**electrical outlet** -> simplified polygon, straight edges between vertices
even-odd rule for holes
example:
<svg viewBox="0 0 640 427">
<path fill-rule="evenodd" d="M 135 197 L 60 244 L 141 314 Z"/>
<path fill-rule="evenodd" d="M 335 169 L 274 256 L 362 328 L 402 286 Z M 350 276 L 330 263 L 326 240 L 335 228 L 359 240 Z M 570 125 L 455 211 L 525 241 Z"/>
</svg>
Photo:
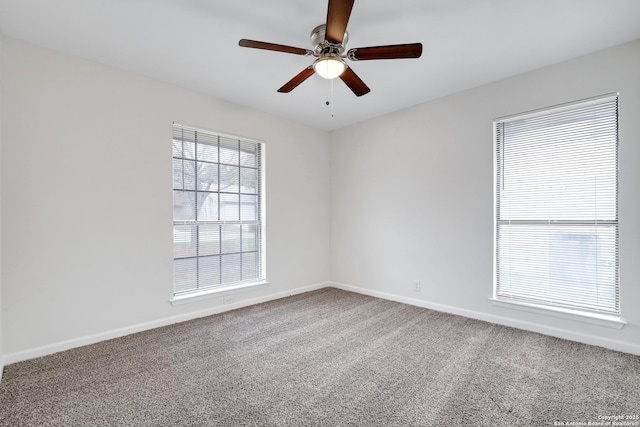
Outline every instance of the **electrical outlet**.
<svg viewBox="0 0 640 427">
<path fill-rule="evenodd" d="M 232 301 L 234 301 L 232 297 L 223 297 L 223 304 L 230 304 L 234 302 Z"/>
<path fill-rule="evenodd" d="M 421 291 L 421 284 L 420 280 L 416 280 L 414 283 L 414 291 L 419 292 Z"/>
</svg>

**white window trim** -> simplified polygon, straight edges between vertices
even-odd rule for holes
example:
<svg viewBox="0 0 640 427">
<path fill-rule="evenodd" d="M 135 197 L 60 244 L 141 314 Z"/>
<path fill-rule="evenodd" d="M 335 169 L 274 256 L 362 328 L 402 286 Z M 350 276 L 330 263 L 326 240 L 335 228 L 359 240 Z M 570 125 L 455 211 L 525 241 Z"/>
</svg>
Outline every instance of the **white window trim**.
<svg viewBox="0 0 640 427">
<path fill-rule="evenodd" d="M 214 298 L 224 297 L 230 295 L 261 289 L 268 286 L 270 282 L 264 281 L 258 281 L 260 282 L 245 283 L 210 289 L 178 295 L 173 297 L 169 302 L 174 306 L 206 300 Z"/>
<path fill-rule="evenodd" d="M 574 321 L 582 323 L 621 330 L 627 323 L 622 317 L 614 315 L 595 313 L 570 309 L 569 308 L 540 305 L 518 301 L 511 301 L 494 297 L 488 299 L 494 306 L 522 311 L 540 315 Z"/>
</svg>

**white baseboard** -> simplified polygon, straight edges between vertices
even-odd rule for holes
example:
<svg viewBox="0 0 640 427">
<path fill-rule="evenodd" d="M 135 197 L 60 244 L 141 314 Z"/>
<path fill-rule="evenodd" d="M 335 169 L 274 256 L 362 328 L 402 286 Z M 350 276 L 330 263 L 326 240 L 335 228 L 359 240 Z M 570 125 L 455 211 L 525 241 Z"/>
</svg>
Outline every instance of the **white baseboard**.
<svg viewBox="0 0 640 427">
<path fill-rule="evenodd" d="M 555 337 L 602 347 L 636 355 L 640 355 L 640 346 L 639 344 L 605 338 L 564 329 L 551 327 L 539 324 L 507 317 L 500 316 L 431 302 L 353 286 L 335 282 L 331 282 L 330 286 L 341 289 L 379 298 L 398 302 L 447 313 L 515 328 L 539 333 Z"/>
<path fill-rule="evenodd" d="M 0 366 L 36 358 L 75 348 L 156 328 L 224 312 L 307 292 L 327 287 L 331 285 L 328 281 L 316 284 L 258 297 L 242 300 L 232 303 L 161 319 L 81 337 L 4 355 L 0 362 Z"/>
<path fill-rule="evenodd" d="M 62 351 L 132 334 L 139 332 L 207 316 L 303 293 L 328 287 L 332 287 L 361 294 L 398 302 L 502 325 L 530 331 L 565 339 L 603 347 L 622 352 L 640 355 L 640 345 L 596 336 L 519 320 L 455 307 L 353 286 L 335 282 L 325 282 L 267 295 L 238 301 L 233 303 L 201 310 L 112 330 L 64 341 L 26 350 L 7 354 L 0 361 L 0 367 L 18 362 L 48 355 Z"/>
</svg>

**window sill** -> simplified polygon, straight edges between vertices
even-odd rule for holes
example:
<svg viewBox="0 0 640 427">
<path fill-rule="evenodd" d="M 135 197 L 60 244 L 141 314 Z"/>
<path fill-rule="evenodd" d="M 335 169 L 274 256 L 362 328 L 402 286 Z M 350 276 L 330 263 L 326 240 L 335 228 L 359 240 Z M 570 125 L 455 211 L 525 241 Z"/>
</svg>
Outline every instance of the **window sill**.
<svg viewBox="0 0 640 427">
<path fill-rule="evenodd" d="M 269 283 L 266 281 L 259 281 L 261 282 L 245 283 L 236 285 L 232 285 L 219 288 L 211 289 L 175 296 L 169 301 L 173 305 L 180 305 L 218 297 L 222 297 L 243 292 L 254 290 L 266 287 Z"/>
<path fill-rule="evenodd" d="M 500 307 L 514 309 L 547 316 L 570 320 L 613 329 L 622 329 L 628 323 L 618 316 L 594 313 L 583 312 L 566 308 L 547 306 L 521 302 L 504 300 L 495 298 L 489 298 L 491 304 Z"/>
</svg>

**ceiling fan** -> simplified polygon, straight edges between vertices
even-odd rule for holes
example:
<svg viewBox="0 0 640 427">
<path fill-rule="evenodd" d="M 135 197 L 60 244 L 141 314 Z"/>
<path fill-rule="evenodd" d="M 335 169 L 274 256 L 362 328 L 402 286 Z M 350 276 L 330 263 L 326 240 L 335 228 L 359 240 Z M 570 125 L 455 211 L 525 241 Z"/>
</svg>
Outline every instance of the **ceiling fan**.
<svg viewBox="0 0 640 427">
<path fill-rule="evenodd" d="M 346 63 L 345 58 L 354 61 L 385 59 L 418 58 L 422 55 L 422 43 L 417 43 L 356 48 L 349 49 L 345 54 L 345 46 L 348 41 L 348 34 L 346 29 L 353 5 L 355 0 L 329 0 L 326 24 L 319 25 L 311 31 L 311 41 L 314 46 L 314 50 L 258 41 L 243 39 L 239 40 L 239 46 L 244 47 L 268 50 L 306 56 L 313 56 L 317 58 L 314 63 L 305 69 L 281 87 L 277 92 L 286 93 L 290 92 L 316 72 L 325 79 L 332 79 L 339 77 L 353 92 L 357 96 L 361 96 L 370 92 L 370 88 L 364 83 Z"/>
</svg>

